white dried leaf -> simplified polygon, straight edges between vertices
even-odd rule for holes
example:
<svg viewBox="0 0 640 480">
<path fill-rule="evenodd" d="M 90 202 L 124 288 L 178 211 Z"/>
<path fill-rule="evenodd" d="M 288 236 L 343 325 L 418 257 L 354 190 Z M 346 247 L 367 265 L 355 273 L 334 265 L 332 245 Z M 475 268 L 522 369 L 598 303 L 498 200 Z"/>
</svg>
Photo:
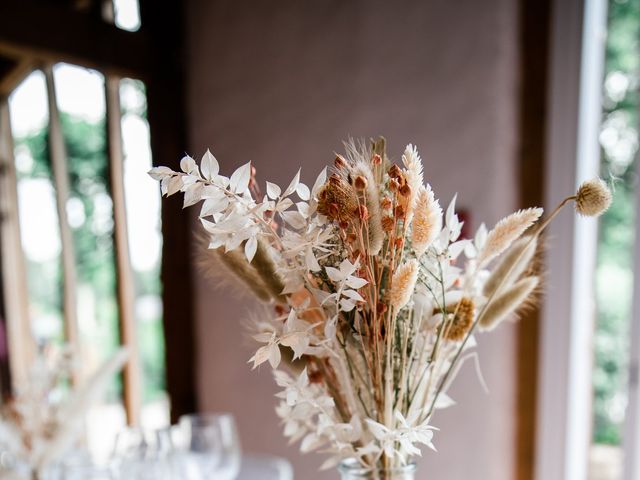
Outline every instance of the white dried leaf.
<svg viewBox="0 0 640 480">
<path fill-rule="evenodd" d="M 299 183 L 296 188 L 296 191 L 300 199 L 307 201 L 310 197 L 310 192 L 308 187 L 303 183 Z"/>
<path fill-rule="evenodd" d="M 219 174 L 219 165 L 215 157 L 211 153 L 208 148 L 206 152 L 202 158 L 200 167 L 204 178 L 210 181 Z"/>
<path fill-rule="evenodd" d="M 278 198 L 279 197 L 281 193 L 281 189 L 280 188 L 277 184 L 267 181 L 266 184 L 266 189 L 267 195 L 270 199 L 274 200 Z"/>
<path fill-rule="evenodd" d="M 232 192 L 237 193 L 244 193 L 248 188 L 251 177 L 251 162 L 248 162 L 235 170 L 230 179 L 229 185 Z"/>
<path fill-rule="evenodd" d="M 257 250 L 257 246 L 258 244 L 256 236 L 251 236 L 246 242 L 244 252 L 245 250 L 245 255 L 248 261 L 251 262 Z"/>
<path fill-rule="evenodd" d="M 299 229 L 303 228 L 306 224 L 306 219 L 297 211 L 285 211 L 280 214 L 285 222 L 295 229 Z"/>
<path fill-rule="evenodd" d="M 297 174 L 296 174 L 287 188 L 284 193 L 283 196 L 288 196 L 295 192 L 298 186 L 300 177 L 300 170 L 298 170 Z"/>
<path fill-rule="evenodd" d="M 183 172 L 192 175 L 199 175 L 198 167 L 194 159 L 188 155 L 186 155 L 181 159 L 180 163 L 180 167 Z"/>
<path fill-rule="evenodd" d="M 168 176 L 170 176 L 174 174 L 173 170 L 165 166 L 158 166 L 160 167 L 155 167 L 151 169 L 148 173 L 153 179 L 158 181 L 162 180 Z"/>
</svg>

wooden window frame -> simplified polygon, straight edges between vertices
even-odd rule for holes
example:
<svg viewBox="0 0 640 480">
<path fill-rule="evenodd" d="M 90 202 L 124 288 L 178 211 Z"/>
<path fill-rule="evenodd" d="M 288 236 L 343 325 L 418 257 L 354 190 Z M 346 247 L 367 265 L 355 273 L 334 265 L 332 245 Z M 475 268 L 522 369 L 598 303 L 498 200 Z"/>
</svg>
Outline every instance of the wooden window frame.
<svg viewBox="0 0 640 480">
<path fill-rule="evenodd" d="M 176 0 L 159 4 L 150 0 L 140 0 L 141 29 L 136 32 L 127 32 L 104 20 L 106 2 L 93 1 L 95 7 L 83 12 L 70 9 L 67 3 L 39 2 L 32 0 L 4 0 L 0 5 L 0 54 L 15 59 L 16 69 L 0 81 L 0 108 L 8 122 L 7 95 L 36 66 L 43 66 L 48 83 L 50 111 L 54 113 L 50 119 L 52 160 L 57 184 L 65 182 L 64 164 L 66 156 L 60 130 L 51 67 L 54 63 L 65 62 L 98 70 L 104 75 L 107 106 L 107 123 L 110 176 L 109 186 L 114 202 L 114 218 L 117 225 L 114 234 L 120 326 L 122 344 L 135 345 L 136 339 L 133 311 L 133 284 L 128 249 L 122 178 L 122 156 L 118 86 L 120 78 L 127 77 L 142 80 L 146 85 L 153 165 L 168 165 L 176 170 L 186 142 L 182 70 L 182 3 Z M 163 240 L 161 274 L 165 340 L 167 389 L 170 399 L 172 420 L 196 410 L 193 296 L 191 266 L 189 218 L 177 212 L 182 208 L 176 200 L 170 200 L 162 203 L 162 230 Z M 125 369 L 125 402 L 129 424 L 138 423 L 141 398 L 139 363 L 135 346 L 133 358 Z M 65 318 L 75 318 L 72 309 L 75 283 L 72 268 L 65 268 Z M 10 348 L 25 350 L 17 358 L 28 358 L 23 334 L 10 326 Z M 71 321 L 66 330 L 67 339 L 73 341 L 77 336 L 77 329 Z M 59 207 L 65 200 L 65 188 L 60 189 L 57 201 Z M 73 258 L 70 242 L 63 242 L 67 247 L 66 259 Z M 23 362 L 17 361 L 11 364 L 15 375 Z M 4 156 L 3 163 L 13 162 L 12 151 Z M 19 241 L 19 230 L 13 229 L 13 242 Z M 64 208 L 58 208 L 62 225 L 64 221 Z M 2 248 L 16 248 L 2 239 Z M 11 314 L 22 325 L 26 320 Z"/>
</svg>

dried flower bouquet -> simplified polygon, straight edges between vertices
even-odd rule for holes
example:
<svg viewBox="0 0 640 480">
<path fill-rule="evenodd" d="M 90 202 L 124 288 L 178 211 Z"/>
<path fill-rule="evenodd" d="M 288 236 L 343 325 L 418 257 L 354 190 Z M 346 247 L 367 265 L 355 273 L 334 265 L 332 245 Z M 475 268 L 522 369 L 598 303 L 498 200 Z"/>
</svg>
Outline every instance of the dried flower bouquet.
<svg viewBox="0 0 640 480">
<path fill-rule="evenodd" d="M 370 143 L 346 143 L 346 155 L 338 155 L 329 173 L 323 169 L 311 189 L 301 183 L 299 171 L 285 190 L 267 181 L 265 196 L 260 193 L 250 162 L 237 169 L 230 178 L 220 175 L 217 159 L 207 150 L 199 165 L 189 156 L 182 158 L 180 173 L 163 166 L 149 172 L 167 196 L 183 191 L 185 208 L 202 201 L 200 220 L 208 238 L 207 262 L 220 273 L 221 267 L 264 302 L 273 306 L 256 320 L 255 340 L 261 345 L 251 359 L 255 368 L 267 361 L 273 368 L 276 383 L 283 389 L 277 411 L 284 423 L 284 434 L 293 441 L 301 440 L 301 451 L 319 450 L 331 455 L 323 466 L 328 467 L 348 458 L 376 471 L 402 466 L 421 453 L 421 445 L 433 448 L 433 412 L 454 402 L 445 394 L 464 360 L 476 358 L 474 333 L 492 330 L 529 300 L 540 283 L 531 268 L 540 233 L 559 209 L 541 223 L 542 208 L 530 208 L 510 214 L 489 230 L 482 224 L 472 239 L 460 239 L 462 225 L 455 212 L 455 197 L 444 213 L 429 184 L 423 184 L 423 164 L 415 147 L 408 145 L 398 166 L 386 156 L 384 138 Z M 612 197 L 602 181 L 593 179 L 561 204 L 574 201 L 580 214 L 598 215 L 608 207 Z"/>
</svg>

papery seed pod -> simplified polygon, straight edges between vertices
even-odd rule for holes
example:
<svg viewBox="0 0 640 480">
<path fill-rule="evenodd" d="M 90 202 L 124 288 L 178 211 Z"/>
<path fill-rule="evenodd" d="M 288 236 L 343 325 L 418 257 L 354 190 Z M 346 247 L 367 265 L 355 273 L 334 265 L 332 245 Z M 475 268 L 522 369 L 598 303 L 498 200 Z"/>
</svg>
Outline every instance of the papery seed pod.
<svg viewBox="0 0 640 480">
<path fill-rule="evenodd" d="M 384 231 L 389 232 L 393 230 L 395 223 L 395 219 L 392 217 L 387 217 L 389 216 L 382 218 L 382 227 Z"/>
<path fill-rule="evenodd" d="M 339 170 L 348 168 L 348 164 L 346 160 L 342 156 L 338 154 L 335 159 L 334 162 L 335 167 Z"/>
<path fill-rule="evenodd" d="M 358 175 L 354 180 L 354 187 L 359 191 L 363 191 L 367 188 L 367 184 L 368 184 L 367 180 L 364 176 L 360 175 Z"/>
<path fill-rule="evenodd" d="M 389 168 L 388 173 L 389 177 L 393 179 L 397 179 L 402 178 L 402 172 L 399 166 L 395 164 L 394 164 Z"/>
</svg>

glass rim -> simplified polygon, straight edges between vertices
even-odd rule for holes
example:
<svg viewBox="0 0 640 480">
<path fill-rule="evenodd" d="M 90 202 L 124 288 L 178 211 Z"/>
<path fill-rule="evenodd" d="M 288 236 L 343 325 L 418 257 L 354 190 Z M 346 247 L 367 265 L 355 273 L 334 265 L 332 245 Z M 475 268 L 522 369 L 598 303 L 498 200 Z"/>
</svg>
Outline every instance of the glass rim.
<svg viewBox="0 0 640 480">
<path fill-rule="evenodd" d="M 222 420 L 220 419 L 235 421 L 235 417 L 231 413 L 227 412 L 211 412 L 209 413 L 196 413 L 186 414 L 179 417 L 178 424 L 180 424 L 188 421 L 192 423 L 198 424 L 209 423 L 215 421 Z"/>
<path fill-rule="evenodd" d="M 366 476 L 371 474 L 375 470 L 371 468 L 363 466 L 356 458 L 350 458 L 341 461 L 338 466 L 339 473 L 347 473 L 353 475 Z M 376 470 L 380 474 L 393 474 L 391 475 L 411 473 L 415 472 L 417 468 L 416 462 L 412 460 L 405 465 L 394 467 L 390 469 L 383 469 L 383 468 Z"/>
</svg>

